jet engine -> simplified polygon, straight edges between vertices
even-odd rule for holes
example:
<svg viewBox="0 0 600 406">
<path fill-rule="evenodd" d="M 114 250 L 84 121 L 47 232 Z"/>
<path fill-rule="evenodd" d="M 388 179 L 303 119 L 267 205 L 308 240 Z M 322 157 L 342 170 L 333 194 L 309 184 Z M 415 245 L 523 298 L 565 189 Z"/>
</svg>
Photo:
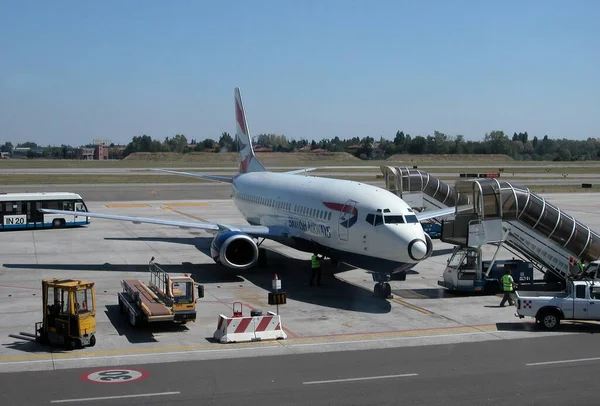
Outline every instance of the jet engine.
<svg viewBox="0 0 600 406">
<path fill-rule="evenodd" d="M 427 247 L 427 252 L 424 258 L 425 259 L 429 258 L 432 255 L 433 251 L 433 242 L 431 237 L 426 233 L 424 234 L 425 238 Z"/>
<path fill-rule="evenodd" d="M 229 268 L 238 269 L 242 270 L 247 269 L 255 265 L 259 257 L 259 249 L 257 244 L 253 238 L 243 233 L 235 231 L 228 231 L 216 235 L 213 240 L 210 246 L 211 256 L 215 262 L 220 263 Z"/>
<path fill-rule="evenodd" d="M 412 260 L 419 262 L 428 258 L 432 255 L 433 251 L 433 243 L 431 237 L 427 233 L 423 233 L 425 240 L 418 238 L 411 241 L 408 245 L 408 253 Z"/>
</svg>

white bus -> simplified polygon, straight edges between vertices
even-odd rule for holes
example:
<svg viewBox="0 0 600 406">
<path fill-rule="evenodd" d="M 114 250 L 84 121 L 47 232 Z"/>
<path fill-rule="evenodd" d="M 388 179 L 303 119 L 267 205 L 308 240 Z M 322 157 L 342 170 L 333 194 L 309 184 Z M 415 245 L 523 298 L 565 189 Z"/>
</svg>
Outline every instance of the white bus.
<svg viewBox="0 0 600 406">
<path fill-rule="evenodd" d="M 68 216 L 55 214 L 51 214 L 40 212 L 42 208 L 65 210 L 88 211 L 86 206 L 80 195 L 74 193 L 62 192 L 54 192 L 52 193 L 41 192 L 37 193 L 0 193 L 0 212 L 1 230 L 20 229 L 59 228 L 88 225 L 91 218 L 82 216 Z"/>
</svg>

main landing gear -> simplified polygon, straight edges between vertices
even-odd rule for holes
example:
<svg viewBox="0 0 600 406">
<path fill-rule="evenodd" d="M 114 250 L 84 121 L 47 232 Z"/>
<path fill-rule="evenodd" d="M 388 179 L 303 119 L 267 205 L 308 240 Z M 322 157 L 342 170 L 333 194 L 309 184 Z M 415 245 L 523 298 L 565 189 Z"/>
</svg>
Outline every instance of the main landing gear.
<svg viewBox="0 0 600 406">
<path fill-rule="evenodd" d="M 386 299 L 393 298 L 391 291 L 391 287 L 388 281 L 391 280 L 391 275 L 374 273 L 372 275 L 374 281 L 377 282 L 374 287 L 374 296 L 379 298 Z"/>
</svg>

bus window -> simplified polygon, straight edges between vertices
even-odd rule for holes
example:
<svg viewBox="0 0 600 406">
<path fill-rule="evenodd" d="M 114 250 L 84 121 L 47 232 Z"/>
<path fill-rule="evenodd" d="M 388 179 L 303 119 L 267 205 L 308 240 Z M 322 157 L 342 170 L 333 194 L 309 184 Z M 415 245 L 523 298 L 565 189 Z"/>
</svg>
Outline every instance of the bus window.
<svg viewBox="0 0 600 406">
<path fill-rule="evenodd" d="M 73 211 L 73 202 L 71 201 L 64 201 L 62 202 L 63 206 L 62 210 L 71 211 Z"/>
</svg>

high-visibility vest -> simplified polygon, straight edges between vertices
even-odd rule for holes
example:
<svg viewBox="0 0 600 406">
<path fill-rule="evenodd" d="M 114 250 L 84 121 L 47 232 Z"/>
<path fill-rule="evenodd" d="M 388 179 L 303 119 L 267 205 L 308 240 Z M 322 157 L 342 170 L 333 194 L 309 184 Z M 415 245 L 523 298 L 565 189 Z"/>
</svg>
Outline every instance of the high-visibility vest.
<svg viewBox="0 0 600 406">
<path fill-rule="evenodd" d="M 319 260 L 318 259 L 316 255 L 313 255 L 311 259 L 311 264 L 312 268 L 319 268 L 320 266 Z"/>
<path fill-rule="evenodd" d="M 509 275 L 504 275 L 502 278 L 503 285 L 504 291 L 512 291 L 513 289 L 513 285 L 510 279 L 512 277 Z"/>
</svg>

